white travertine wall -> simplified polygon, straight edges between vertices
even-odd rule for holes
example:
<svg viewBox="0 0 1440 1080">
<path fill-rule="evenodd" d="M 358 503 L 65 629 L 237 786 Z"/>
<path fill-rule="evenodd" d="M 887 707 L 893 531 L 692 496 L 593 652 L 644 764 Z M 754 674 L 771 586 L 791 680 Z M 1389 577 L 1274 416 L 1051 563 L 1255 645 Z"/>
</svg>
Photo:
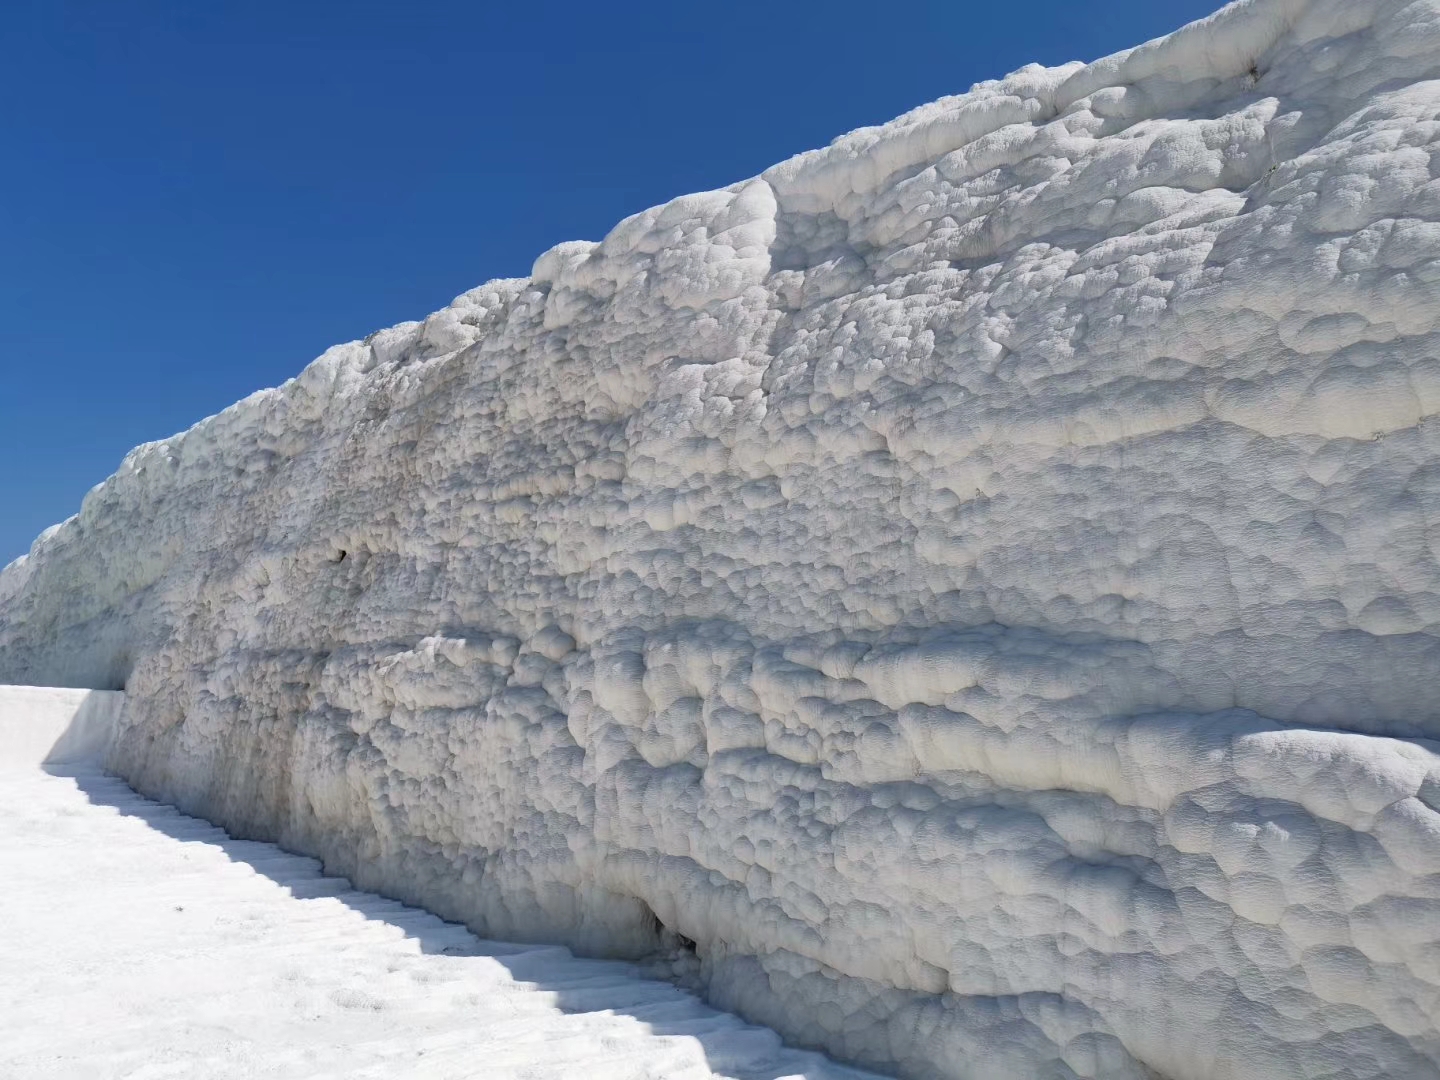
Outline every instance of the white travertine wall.
<svg viewBox="0 0 1440 1080">
<path fill-rule="evenodd" d="M 726 190 L 684 197 L 540 257 L 530 278 L 484 284 L 428 318 L 331 349 L 294 380 L 129 456 L 70 519 L 0 575 L 0 679 L 126 688 L 126 713 L 110 764 L 140 790 L 243 832 L 322 856 L 331 870 L 501 937 L 563 941 L 588 952 L 633 955 L 692 938 L 709 997 L 834 1054 L 909 1077 L 1266 1080 L 1440 1077 L 1440 742 L 1440 350 L 1440 0 L 1255 0 L 1088 67 L 1029 68 L 801 156 Z"/>
<path fill-rule="evenodd" d="M 87 763 L 100 763 L 110 755 L 124 703 L 124 693 L 114 691 L 28 686 L 0 685 L 0 772 Z"/>
</svg>

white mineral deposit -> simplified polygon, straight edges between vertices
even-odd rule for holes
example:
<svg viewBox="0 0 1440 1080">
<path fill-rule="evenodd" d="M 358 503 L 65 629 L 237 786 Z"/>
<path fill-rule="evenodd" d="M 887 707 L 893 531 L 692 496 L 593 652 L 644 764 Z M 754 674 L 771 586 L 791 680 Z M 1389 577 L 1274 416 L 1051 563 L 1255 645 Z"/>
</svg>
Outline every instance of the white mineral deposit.
<svg viewBox="0 0 1440 1080">
<path fill-rule="evenodd" d="M 59 754 L 37 753 L 18 733 L 49 730 L 58 710 L 76 718 L 60 734 L 100 733 L 112 702 L 96 701 L 80 716 L 61 691 L 0 686 L 0 972 L 0 1075 L 9 1080 L 571 1080 L 865 1080 L 865 1075 L 782 1045 L 777 1035 L 706 1007 L 694 997 L 623 962 L 576 959 L 564 947 L 480 942 L 464 928 L 322 874 L 314 861 L 261 842 L 233 840 L 218 828 L 138 796 L 121 781 L 97 772 L 86 741 L 62 738 Z M 49 756 L 50 774 L 33 767 Z"/>
<path fill-rule="evenodd" d="M 1440 0 L 1242 0 L 1170 36 L 1084 66 L 1028 67 L 717 191 L 683 197 L 540 256 L 529 278 L 488 282 L 426 318 L 330 349 L 293 380 L 132 454 L 0 579 L 0 681 L 126 690 L 108 768 L 150 799 L 323 861 L 326 871 L 494 937 L 634 960 L 693 941 L 695 986 L 713 1003 L 835 1057 L 909 1078 L 984 1080 L 1419 1080 L 1440 1076 L 1440 478 Z"/>
</svg>

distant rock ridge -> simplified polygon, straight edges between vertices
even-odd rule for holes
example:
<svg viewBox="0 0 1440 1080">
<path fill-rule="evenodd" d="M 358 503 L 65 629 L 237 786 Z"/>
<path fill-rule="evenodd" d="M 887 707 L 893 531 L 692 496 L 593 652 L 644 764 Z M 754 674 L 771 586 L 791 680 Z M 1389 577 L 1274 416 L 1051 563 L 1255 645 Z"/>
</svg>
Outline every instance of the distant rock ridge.
<svg viewBox="0 0 1440 1080">
<path fill-rule="evenodd" d="M 500 938 L 565 942 L 587 953 L 639 956 L 692 943 L 707 996 L 837 1057 L 919 1079 L 1351 1080 L 1440 1077 L 1440 406 L 1440 0 L 1244 0 L 1165 38 L 1086 66 L 1030 67 L 800 156 L 722 191 L 686 196 L 623 221 L 602 242 L 564 244 L 540 256 L 529 279 L 488 282 L 432 315 L 329 350 L 294 379 L 129 456 L 72 517 L 0 574 L 0 681 L 126 689 L 112 768 L 140 791 L 245 834 L 324 858 L 327 869 Z"/>
</svg>

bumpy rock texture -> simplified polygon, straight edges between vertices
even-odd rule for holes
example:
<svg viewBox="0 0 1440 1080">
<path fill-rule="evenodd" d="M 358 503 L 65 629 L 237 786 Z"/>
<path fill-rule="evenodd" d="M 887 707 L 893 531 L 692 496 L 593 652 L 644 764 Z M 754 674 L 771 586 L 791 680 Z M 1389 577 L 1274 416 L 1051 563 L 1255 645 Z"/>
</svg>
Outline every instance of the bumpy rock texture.
<svg viewBox="0 0 1440 1080">
<path fill-rule="evenodd" d="M 1256 0 L 1094 65 L 1027 69 L 801 156 L 729 189 L 681 198 L 539 258 L 530 279 L 489 282 L 427 319 L 329 350 L 296 379 L 131 456 L 0 580 L 0 680 L 126 687 L 129 703 L 112 766 L 140 790 L 241 831 L 322 856 L 330 869 L 503 938 L 561 940 L 593 953 L 637 955 L 692 938 L 710 998 L 842 1057 L 914 1077 L 1284 1080 L 1440 1076 L 1440 742 L 1440 382 L 1440 0 Z"/>
</svg>

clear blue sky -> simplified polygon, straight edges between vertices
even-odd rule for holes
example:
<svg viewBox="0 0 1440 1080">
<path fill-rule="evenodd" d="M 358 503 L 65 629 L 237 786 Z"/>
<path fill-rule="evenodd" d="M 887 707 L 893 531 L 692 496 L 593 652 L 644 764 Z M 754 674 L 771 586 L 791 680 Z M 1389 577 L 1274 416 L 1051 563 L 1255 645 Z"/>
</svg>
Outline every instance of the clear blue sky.
<svg viewBox="0 0 1440 1080">
<path fill-rule="evenodd" d="M 0 170 L 0 565 L 23 553 L 39 530 L 76 512 L 86 490 L 112 472 L 131 445 L 171 434 L 258 388 L 282 383 L 327 346 L 430 311 L 487 278 L 527 274 L 536 255 L 562 239 L 599 239 L 619 218 L 682 193 L 722 186 L 845 132 L 1029 63 L 1091 59 L 1166 32 L 1217 7 L 1220 0 L 886 0 L 552 3 L 279 0 L 10 0 L 0 26 L 3 166 Z"/>
</svg>

